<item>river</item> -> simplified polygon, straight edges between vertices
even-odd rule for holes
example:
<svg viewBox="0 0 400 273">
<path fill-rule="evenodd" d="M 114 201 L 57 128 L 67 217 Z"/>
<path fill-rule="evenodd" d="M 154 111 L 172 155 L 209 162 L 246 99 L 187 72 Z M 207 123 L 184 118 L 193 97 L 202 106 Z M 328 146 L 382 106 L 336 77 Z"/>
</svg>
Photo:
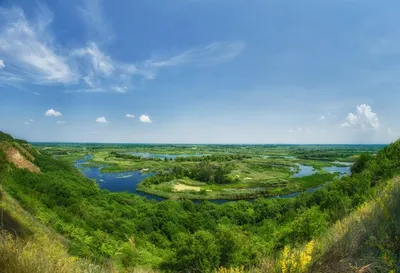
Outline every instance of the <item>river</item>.
<svg viewBox="0 0 400 273">
<path fill-rule="evenodd" d="M 136 190 L 136 186 L 147 177 L 155 174 L 153 173 L 143 173 L 140 171 L 132 171 L 113 173 L 101 173 L 101 167 L 87 167 L 82 165 L 93 157 L 88 154 L 85 158 L 77 160 L 74 165 L 83 174 L 90 179 L 95 179 L 101 189 L 105 189 L 111 192 L 129 192 L 146 198 L 151 200 L 162 201 L 167 199 L 162 197 L 142 192 Z M 291 177 L 301 177 L 313 174 L 316 172 L 313 167 L 299 164 L 300 170 Z M 337 172 L 342 176 L 350 173 L 350 167 L 344 166 L 334 166 L 322 168 L 325 170 L 332 173 Z M 293 193 L 271 197 L 265 197 L 268 198 L 292 198 L 297 196 L 302 192 L 295 192 Z M 221 204 L 228 202 L 235 201 L 235 200 L 217 199 L 215 200 L 207 200 L 214 203 Z M 316 187 L 307 189 L 306 192 L 313 192 L 324 185 L 320 185 Z M 203 200 L 192 200 L 196 203 L 199 203 Z M 247 201 L 252 201 L 255 199 L 247 199 Z"/>
</svg>

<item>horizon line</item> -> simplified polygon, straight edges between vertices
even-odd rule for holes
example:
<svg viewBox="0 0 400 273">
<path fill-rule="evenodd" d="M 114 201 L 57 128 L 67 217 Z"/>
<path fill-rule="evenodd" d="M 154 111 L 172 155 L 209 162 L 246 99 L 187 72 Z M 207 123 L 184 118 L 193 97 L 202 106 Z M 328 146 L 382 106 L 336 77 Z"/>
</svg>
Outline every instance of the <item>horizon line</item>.
<svg viewBox="0 0 400 273">
<path fill-rule="evenodd" d="M 28 143 L 33 144 L 90 144 L 128 144 L 151 145 L 388 145 L 391 143 L 183 143 L 175 142 L 177 143 L 157 142 L 86 142 L 80 141 L 76 142 L 70 141 L 28 141 Z"/>
</svg>

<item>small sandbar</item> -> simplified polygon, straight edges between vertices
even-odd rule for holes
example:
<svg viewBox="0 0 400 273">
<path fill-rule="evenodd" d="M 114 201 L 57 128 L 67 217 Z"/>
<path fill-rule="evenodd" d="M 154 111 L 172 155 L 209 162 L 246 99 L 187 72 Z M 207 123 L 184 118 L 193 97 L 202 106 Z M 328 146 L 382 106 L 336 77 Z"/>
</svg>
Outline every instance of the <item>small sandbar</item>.
<svg viewBox="0 0 400 273">
<path fill-rule="evenodd" d="M 184 191 L 188 190 L 193 191 L 200 191 L 201 189 L 200 187 L 196 186 L 190 186 L 182 184 L 175 184 L 173 188 L 174 188 L 175 191 Z"/>
</svg>

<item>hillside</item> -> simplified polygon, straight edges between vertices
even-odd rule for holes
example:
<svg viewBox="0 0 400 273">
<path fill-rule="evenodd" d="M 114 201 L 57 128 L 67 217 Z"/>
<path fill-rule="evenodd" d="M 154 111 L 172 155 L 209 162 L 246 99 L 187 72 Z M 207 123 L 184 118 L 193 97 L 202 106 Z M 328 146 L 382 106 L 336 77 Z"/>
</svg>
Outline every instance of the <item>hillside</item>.
<svg viewBox="0 0 400 273">
<path fill-rule="evenodd" d="M 362 155 L 352 168 L 352 176 L 342 178 L 313 193 L 304 193 L 295 198 L 281 199 L 260 198 L 253 202 L 239 201 L 221 205 L 205 202 L 197 205 L 188 200 L 155 202 L 127 193 L 112 193 L 99 189 L 95 182 L 84 177 L 69 162 L 55 159 L 45 153 L 40 153 L 27 143 L 0 132 L 0 174 L 2 221 L 2 238 L 0 248 L 0 272 L 7 272 L 49 272 L 91 272 L 106 271 L 150 272 L 154 271 L 179 272 L 245 272 L 384 272 L 399 270 L 399 232 L 398 228 L 399 202 L 399 180 L 396 176 L 400 170 L 400 140 L 381 150 L 376 156 Z"/>
<path fill-rule="evenodd" d="M 33 173 L 40 173 L 40 169 L 31 161 L 35 160 L 36 151 L 30 145 L 23 141 L 14 139 L 10 136 L 0 132 L 0 211 L 1 215 L 0 234 L 0 272 L 9 273 L 52 272 L 99 272 L 104 271 L 100 268 L 95 270 L 96 267 L 84 260 L 78 259 L 68 254 L 65 244 L 65 239 L 58 235 L 51 229 L 47 227 L 20 206 L 18 202 L 13 198 L 4 190 L 3 185 L 7 177 L 7 173 L 12 172 L 14 168 L 24 169 Z"/>
</svg>

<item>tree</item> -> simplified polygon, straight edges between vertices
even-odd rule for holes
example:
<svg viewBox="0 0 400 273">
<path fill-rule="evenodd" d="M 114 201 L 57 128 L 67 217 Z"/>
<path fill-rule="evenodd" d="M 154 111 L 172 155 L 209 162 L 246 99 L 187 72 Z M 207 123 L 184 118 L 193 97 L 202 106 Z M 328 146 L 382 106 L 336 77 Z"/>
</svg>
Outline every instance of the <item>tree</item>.
<svg viewBox="0 0 400 273">
<path fill-rule="evenodd" d="M 175 238 L 173 243 L 176 250 L 175 260 L 173 262 L 173 269 L 181 272 L 212 272 L 214 269 L 219 267 L 220 261 L 220 251 L 215 238 L 209 231 L 201 230 L 191 235 L 181 233 Z"/>
<path fill-rule="evenodd" d="M 367 164 L 371 159 L 372 157 L 370 154 L 366 153 L 362 153 L 356 161 L 351 167 L 351 171 L 353 174 L 360 173 L 366 168 Z"/>
</svg>

